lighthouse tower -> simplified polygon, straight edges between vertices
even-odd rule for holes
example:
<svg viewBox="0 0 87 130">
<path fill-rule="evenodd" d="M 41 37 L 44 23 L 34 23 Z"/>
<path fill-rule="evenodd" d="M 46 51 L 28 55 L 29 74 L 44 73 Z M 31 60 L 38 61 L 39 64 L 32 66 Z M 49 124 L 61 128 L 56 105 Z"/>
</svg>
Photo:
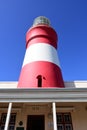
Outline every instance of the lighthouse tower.
<svg viewBox="0 0 87 130">
<path fill-rule="evenodd" d="M 33 25 L 28 31 L 26 35 L 26 51 L 22 68 L 18 84 L 18 88 L 36 88 L 40 87 L 45 88 L 51 88 L 56 87 L 60 88 L 64 87 L 64 84 L 61 72 L 61 70 L 57 53 L 57 42 L 58 40 L 57 35 L 54 29 L 50 26 L 50 22 L 46 17 L 40 16 L 35 19 Z"/>
</svg>

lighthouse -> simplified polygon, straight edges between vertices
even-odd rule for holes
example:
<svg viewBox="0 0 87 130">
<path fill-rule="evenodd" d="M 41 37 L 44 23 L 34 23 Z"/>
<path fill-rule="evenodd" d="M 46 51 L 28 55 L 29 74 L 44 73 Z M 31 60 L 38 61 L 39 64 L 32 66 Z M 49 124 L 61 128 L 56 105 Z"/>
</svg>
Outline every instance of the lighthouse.
<svg viewBox="0 0 87 130">
<path fill-rule="evenodd" d="M 53 28 L 51 27 L 50 22 L 46 17 L 41 16 L 39 17 L 38 17 L 34 20 L 33 25 L 27 32 L 26 35 L 26 50 L 24 59 L 20 75 L 18 83 L 18 88 L 40 88 L 38 87 L 45 88 L 55 88 L 55 87 L 59 88 L 63 88 L 64 86 L 64 84 L 61 71 L 60 65 L 57 52 L 57 48 L 58 38 L 57 34 Z"/>
</svg>

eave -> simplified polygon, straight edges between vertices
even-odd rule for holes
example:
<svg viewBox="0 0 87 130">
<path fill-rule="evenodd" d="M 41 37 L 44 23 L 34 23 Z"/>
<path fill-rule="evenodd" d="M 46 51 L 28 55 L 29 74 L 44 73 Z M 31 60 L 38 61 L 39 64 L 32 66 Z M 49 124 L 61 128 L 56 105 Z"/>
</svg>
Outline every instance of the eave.
<svg viewBox="0 0 87 130">
<path fill-rule="evenodd" d="M 87 102 L 87 88 L 47 88 L 41 89 L 43 88 L 34 89 L 36 88 L 32 89 L 21 89 L 15 88 L 17 89 L 0 89 L 0 102 L 14 102 L 18 103 L 21 102 L 19 103 L 28 102 Z"/>
</svg>

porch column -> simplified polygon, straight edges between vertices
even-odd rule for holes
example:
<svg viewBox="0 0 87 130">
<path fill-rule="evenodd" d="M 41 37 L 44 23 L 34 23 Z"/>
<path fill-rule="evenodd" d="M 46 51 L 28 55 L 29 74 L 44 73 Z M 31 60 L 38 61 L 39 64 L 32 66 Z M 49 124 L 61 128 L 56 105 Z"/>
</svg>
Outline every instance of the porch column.
<svg viewBox="0 0 87 130">
<path fill-rule="evenodd" d="M 56 111 L 56 103 L 54 102 L 52 103 L 53 111 L 53 127 L 54 129 L 52 130 L 57 130 L 57 124 Z"/>
<path fill-rule="evenodd" d="M 8 108 L 6 119 L 5 126 L 4 130 L 8 130 L 8 129 L 10 118 L 12 106 L 12 102 L 10 102 Z"/>
</svg>

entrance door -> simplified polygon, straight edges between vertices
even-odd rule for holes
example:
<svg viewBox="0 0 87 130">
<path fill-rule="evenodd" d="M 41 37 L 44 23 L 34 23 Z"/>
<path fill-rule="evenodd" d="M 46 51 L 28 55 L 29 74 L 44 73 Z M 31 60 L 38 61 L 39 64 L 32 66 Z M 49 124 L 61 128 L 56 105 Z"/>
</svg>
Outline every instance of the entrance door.
<svg viewBox="0 0 87 130">
<path fill-rule="evenodd" d="M 27 124 L 27 130 L 44 130 L 44 115 L 28 115 Z"/>
</svg>

